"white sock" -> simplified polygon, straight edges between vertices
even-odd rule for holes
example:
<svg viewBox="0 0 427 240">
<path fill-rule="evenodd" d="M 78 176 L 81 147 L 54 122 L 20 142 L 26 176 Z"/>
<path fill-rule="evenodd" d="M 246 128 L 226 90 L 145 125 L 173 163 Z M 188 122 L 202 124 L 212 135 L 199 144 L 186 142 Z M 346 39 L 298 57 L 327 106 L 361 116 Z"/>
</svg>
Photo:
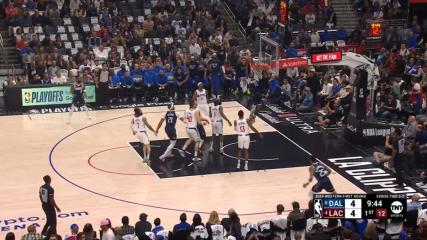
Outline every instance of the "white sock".
<svg viewBox="0 0 427 240">
<path fill-rule="evenodd" d="M 71 108 L 69 113 L 69 117 L 70 119 L 72 115 L 76 108 L 74 105 L 71 105 Z"/>
<path fill-rule="evenodd" d="M 85 111 L 87 118 L 89 115 L 88 108 L 85 104 L 83 107 L 83 108 Z"/>
<path fill-rule="evenodd" d="M 195 151 L 194 156 L 197 157 L 198 157 L 198 151 Z"/>
<path fill-rule="evenodd" d="M 220 148 L 223 148 L 223 143 L 224 142 L 220 141 Z"/>
<path fill-rule="evenodd" d="M 200 149 L 201 148 L 204 142 L 204 140 L 202 138 L 199 144 Z"/>
<path fill-rule="evenodd" d="M 170 151 L 171 152 L 175 145 L 177 140 L 170 140 L 170 143 L 162 156 L 161 156 L 162 158 L 169 155 Z"/>
</svg>

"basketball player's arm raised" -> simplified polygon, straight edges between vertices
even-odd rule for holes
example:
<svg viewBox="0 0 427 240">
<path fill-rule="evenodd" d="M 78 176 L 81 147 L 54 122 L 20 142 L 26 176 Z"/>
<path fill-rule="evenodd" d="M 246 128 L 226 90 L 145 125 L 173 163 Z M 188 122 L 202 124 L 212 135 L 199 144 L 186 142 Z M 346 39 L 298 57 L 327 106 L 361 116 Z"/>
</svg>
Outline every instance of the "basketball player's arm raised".
<svg viewBox="0 0 427 240">
<path fill-rule="evenodd" d="M 146 118 L 147 117 L 142 117 L 142 120 L 149 130 L 150 129 L 154 134 L 155 132 L 156 137 L 157 135 L 157 133 L 154 129 L 148 122 Z"/>
<path fill-rule="evenodd" d="M 221 106 L 220 105 L 219 110 L 221 115 L 223 119 L 225 119 L 228 123 L 231 128 L 232 124 L 231 121 L 227 118 L 223 111 L 223 107 Z"/>
<path fill-rule="evenodd" d="M 309 177 L 308 182 L 304 183 L 303 185 L 304 189 L 306 187 L 312 182 L 314 174 L 314 168 L 315 167 L 311 166 L 309 168 Z"/>
</svg>

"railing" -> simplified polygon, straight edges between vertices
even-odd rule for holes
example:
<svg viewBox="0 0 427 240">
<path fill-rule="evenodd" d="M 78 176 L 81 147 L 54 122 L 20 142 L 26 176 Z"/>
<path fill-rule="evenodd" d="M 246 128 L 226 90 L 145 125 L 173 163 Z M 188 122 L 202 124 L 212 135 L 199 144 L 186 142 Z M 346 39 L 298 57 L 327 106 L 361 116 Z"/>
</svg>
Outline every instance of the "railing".
<svg viewBox="0 0 427 240">
<path fill-rule="evenodd" d="M 244 27 L 241 25 L 240 21 L 241 20 L 237 18 L 229 6 L 227 2 L 228 1 L 223 1 L 225 7 L 227 12 L 231 15 L 234 21 L 238 24 L 240 33 L 241 33 L 243 37 L 247 37 L 246 35 L 246 31 Z"/>
<path fill-rule="evenodd" d="M 0 34 L 0 47 L 3 53 L 4 54 L 1 54 L 3 59 L 7 66 L 8 65 L 9 67 L 8 55 L 6 49 L 5 49 L 3 44 L 4 42 L 1 32 Z M 12 63 L 10 66 L 12 70 L 12 77 L 15 78 L 15 67 Z"/>
</svg>

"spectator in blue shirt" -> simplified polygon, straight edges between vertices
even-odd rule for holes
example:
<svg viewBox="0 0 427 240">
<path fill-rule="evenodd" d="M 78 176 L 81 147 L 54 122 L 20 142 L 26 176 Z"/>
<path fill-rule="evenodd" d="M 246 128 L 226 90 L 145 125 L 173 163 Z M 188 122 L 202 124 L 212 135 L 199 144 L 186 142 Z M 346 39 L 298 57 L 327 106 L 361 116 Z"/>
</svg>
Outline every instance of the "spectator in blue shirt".
<svg viewBox="0 0 427 240">
<path fill-rule="evenodd" d="M 170 64 L 166 64 L 165 69 L 165 75 L 167 79 L 167 88 L 168 96 L 170 99 L 175 98 L 177 98 L 176 86 L 177 86 L 174 75 L 174 72 L 171 65 Z"/>
<path fill-rule="evenodd" d="M 163 236 L 157 235 L 159 232 L 164 230 L 164 228 L 161 224 L 161 220 L 159 218 L 155 218 L 157 219 L 154 219 L 154 223 L 155 227 L 152 230 L 152 232 L 156 235 L 155 240 L 162 240 L 164 239 Z"/>
<path fill-rule="evenodd" d="M 416 48 L 418 44 L 417 42 L 417 38 L 416 34 L 413 33 L 415 32 L 409 31 L 407 35 L 407 45 L 409 49 L 414 48 Z"/>
<path fill-rule="evenodd" d="M 124 97 L 124 101 L 132 100 L 134 93 L 134 87 L 133 89 L 134 82 L 133 78 L 130 74 L 130 70 L 126 69 L 124 74 L 120 79 L 121 84 L 122 88 L 122 92 Z"/>
<path fill-rule="evenodd" d="M 144 72 L 141 65 L 139 64 L 134 64 L 134 66 L 131 72 L 131 76 L 133 77 L 134 83 L 134 88 L 136 99 L 136 101 L 140 101 L 140 100 L 143 96 L 143 78 Z"/>
<path fill-rule="evenodd" d="M 191 227 L 192 226 L 185 221 L 187 221 L 187 217 L 185 213 L 182 213 L 180 216 L 180 223 L 176 224 L 173 228 L 173 233 L 176 234 L 178 232 L 183 232 L 187 231 L 189 235 Z"/>
<path fill-rule="evenodd" d="M 37 5 L 33 0 L 28 0 L 26 4 L 25 5 L 26 9 L 31 10 L 35 10 L 35 9 Z"/>
<path fill-rule="evenodd" d="M 153 101 L 154 97 L 156 97 L 157 96 L 158 88 L 157 78 L 153 68 L 153 65 L 151 64 L 150 63 L 144 73 L 144 82 L 147 92 L 146 97 L 146 101 L 149 102 Z"/>
<path fill-rule="evenodd" d="M 157 76 L 157 80 L 159 93 L 158 96 L 162 98 L 166 97 L 167 93 L 167 88 L 168 80 L 163 69 L 162 68 L 159 72 L 159 74 Z"/>
<path fill-rule="evenodd" d="M 297 109 L 298 112 L 308 112 L 312 110 L 314 104 L 313 95 L 311 92 L 310 88 L 307 86 L 305 86 L 304 89 L 303 93 L 301 97 L 302 98 L 302 102 L 300 106 Z"/>
<path fill-rule="evenodd" d="M 288 47 L 285 51 L 285 57 L 288 58 L 293 58 L 298 56 L 298 52 L 296 48 L 294 47 L 294 43 L 291 43 L 289 47 L 289 49 Z"/>
</svg>

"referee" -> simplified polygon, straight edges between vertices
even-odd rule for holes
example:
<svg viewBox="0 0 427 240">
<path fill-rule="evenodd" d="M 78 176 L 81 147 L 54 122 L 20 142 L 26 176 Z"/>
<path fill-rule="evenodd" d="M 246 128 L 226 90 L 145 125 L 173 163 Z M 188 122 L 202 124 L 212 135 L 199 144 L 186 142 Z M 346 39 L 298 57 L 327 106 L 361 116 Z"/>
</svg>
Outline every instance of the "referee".
<svg viewBox="0 0 427 240">
<path fill-rule="evenodd" d="M 48 236 L 51 234 L 55 234 L 57 233 L 56 229 L 57 223 L 56 215 L 56 211 L 60 212 L 60 208 L 56 205 L 56 203 L 54 199 L 54 190 L 51 186 L 51 176 L 47 175 L 43 177 L 43 180 L 45 184 L 40 187 L 39 191 L 39 195 L 42 205 L 43 211 L 45 212 L 46 218 L 46 223 L 43 228 L 42 233 L 44 236 Z"/>
</svg>

